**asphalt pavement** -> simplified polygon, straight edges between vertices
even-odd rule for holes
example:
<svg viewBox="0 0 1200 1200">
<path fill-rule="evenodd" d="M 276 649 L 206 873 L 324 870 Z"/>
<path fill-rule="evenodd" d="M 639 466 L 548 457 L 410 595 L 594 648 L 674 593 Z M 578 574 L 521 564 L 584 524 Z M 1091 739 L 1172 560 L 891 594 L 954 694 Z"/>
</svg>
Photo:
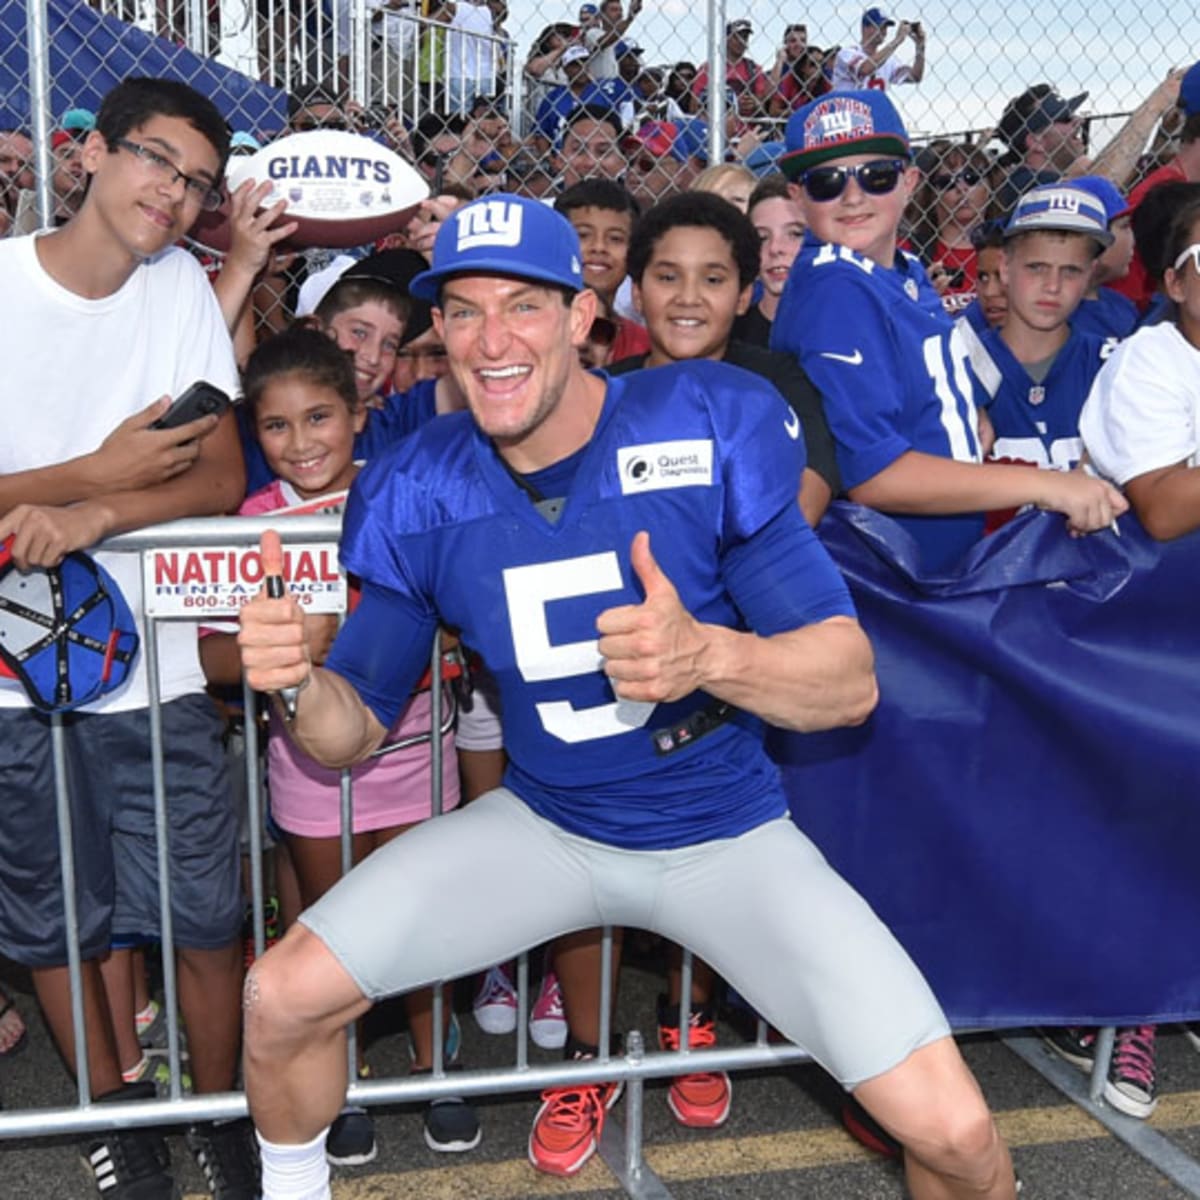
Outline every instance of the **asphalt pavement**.
<svg viewBox="0 0 1200 1200">
<path fill-rule="evenodd" d="M 906 1194 L 898 1167 L 867 1152 L 844 1133 L 837 1118 L 839 1093 L 816 1066 L 803 1065 L 734 1076 L 734 1106 L 726 1126 L 712 1132 L 683 1129 L 675 1123 L 666 1105 L 665 1082 L 648 1082 L 645 1099 L 645 1165 L 641 1195 L 685 1200 L 898 1200 Z M 972 1034 L 962 1045 L 1010 1144 L 1023 1185 L 1022 1200 L 1180 1200 L 1196 1193 L 1173 1184 L 1090 1115 L 1071 1103 L 997 1037 Z M 618 1200 L 627 1194 L 599 1155 L 570 1181 L 540 1176 L 528 1164 L 525 1147 L 538 1096 L 528 1093 L 478 1101 L 485 1136 L 479 1149 L 464 1155 L 438 1155 L 425 1148 L 419 1107 L 376 1109 L 378 1159 L 365 1167 L 335 1172 L 334 1200 L 523 1200 L 534 1197 L 571 1196 L 581 1200 Z M 85 1200 L 96 1195 L 71 1137 L 0 1142 L 0 1199 L 5 1200 Z M 18 978 L 7 980 L 30 1027 L 30 1045 L 17 1057 L 0 1058 L 0 1092 L 6 1110 L 72 1103 L 73 1087 L 37 1017 L 34 1000 Z M 1164 1029 L 1159 1036 L 1160 1105 L 1148 1126 L 1186 1154 L 1200 1159 L 1200 1056 L 1178 1030 Z M 639 967 L 623 973 L 616 1028 L 640 1028 L 651 1042 L 655 995 L 662 983 L 653 972 Z M 463 1014 L 463 1063 L 468 1067 L 509 1065 L 514 1054 L 513 1037 L 487 1037 Z M 376 1021 L 367 1054 L 377 1076 L 407 1072 L 406 1038 L 385 1019 Z M 181 1136 L 169 1138 L 177 1177 L 185 1200 L 197 1200 L 207 1194 Z M 612 1112 L 607 1139 L 619 1165 L 625 1101 Z M 736 1042 L 738 1034 L 722 1025 L 722 1042 Z M 550 1060 L 553 1056 L 531 1047 L 531 1060 Z"/>
</svg>

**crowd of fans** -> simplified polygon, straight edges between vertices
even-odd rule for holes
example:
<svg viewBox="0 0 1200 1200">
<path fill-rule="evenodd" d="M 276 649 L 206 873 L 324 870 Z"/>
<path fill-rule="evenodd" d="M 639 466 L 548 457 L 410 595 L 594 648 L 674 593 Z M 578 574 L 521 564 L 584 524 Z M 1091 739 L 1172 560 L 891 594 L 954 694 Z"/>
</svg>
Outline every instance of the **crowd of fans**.
<svg viewBox="0 0 1200 1200">
<path fill-rule="evenodd" d="M 350 486 L 355 462 L 461 403 L 427 307 L 408 291 L 450 214 L 477 196 L 504 192 L 542 200 L 567 217 L 580 239 L 583 281 L 598 297 L 598 314 L 577 349 L 584 363 L 614 376 L 690 359 L 723 361 L 771 380 L 798 416 L 809 453 L 798 504 L 813 527 L 839 495 L 893 513 L 918 538 L 929 569 L 951 568 L 969 544 L 1025 503 L 1061 511 L 1077 534 L 1105 527 L 1130 504 L 1155 537 L 1175 537 L 1200 525 L 1188 488 L 1197 450 L 1186 433 L 1200 390 L 1194 361 L 1200 341 L 1200 66 L 1173 72 L 1148 95 L 1109 144 L 1089 155 L 1081 113 L 1086 100 L 1038 83 L 1003 105 L 991 138 L 911 146 L 885 88 L 924 78 L 925 31 L 868 8 L 858 46 L 818 51 L 795 24 L 767 69 L 749 57 L 750 20 L 726 25 L 727 163 L 707 161 L 707 67 L 647 68 L 629 34 L 641 4 L 608 0 L 540 33 L 524 65 L 529 122 L 522 136 L 491 86 L 507 67 L 491 62 L 445 79 L 447 108 L 408 126 L 395 115 L 365 113 L 331 83 L 291 95 L 286 131 L 237 130 L 231 153 L 252 152 L 280 132 L 347 127 L 386 140 L 427 176 L 432 195 L 404 230 L 338 260 L 327 250 L 286 251 L 286 212 L 262 214 L 249 184 L 232 201 L 233 246 L 225 257 L 202 252 L 237 356 L 246 396 L 240 423 L 246 481 L 231 507 L 254 513 L 306 504 Z M 338 789 L 296 760 L 277 720 L 272 747 L 285 923 L 336 879 L 336 821 L 309 819 Z M 537 1041 L 580 1057 L 596 1051 L 600 1021 L 585 997 L 597 997 L 599 938 L 585 933 L 548 950 L 534 1014 Z M 121 972 L 104 972 L 113 1028 L 112 1061 L 93 1070 L 93 1081 L 152 1082 L 162 1065 L 146 1054 L 161 1025 L 135 945 L 122 944 Z M 499 782 L 504 746 L 484 670 L 476 661 L 475 715 L 445 738 L 449 804 L 477 797 Z M 52 137 L 53 225 L 70 229 L 95 169 L 97 116 L 79 107 L 63 114 Z M 543 1103 L 536 1166 L 573 1174 L 594 1146 L 609 1096 L 580 1109 L 578 1088 Z M 1122 1111 L 1145 1118 L 1155 1107 L 1154 1029 L 1122 1029 L 1105 1096 Z M 0 224 L 13 237 L 38 226 L 29 132 L 0 132 Z M 429 814 L 420 771 L 389 784 L 411 804 L 386 807 L 355 829 L 359 857 Z M 684 1124 L 719 1125 L 730 1109 L 729 1079 L 713 1073 L 674 1080 L 670 1104 Z M 461 1152 L 479 1143 L 479 1120 L 465 1101 L 444 1099 L 426 1114 L 430 1147 Z M 896 405 L 871 416 L 910 449 L 883 464 L 866 432 L 858 367 L 867 355 L 880 393 L 894 386 Z M 517 1006 L 510 967 L 498 963 L 481 983 L 475 1016 L 488 1032 L 511 1031 Z M 329 1137 L 330 1160 L 356 1164 L 375 1154 L 368 1115 L 347 1108 Z M 900 310 L 909 300 L 937 318 L 948 357 L 932 380 Z M 232 638 L 218 627 L 200 641 L 211 687 L 235 685 L 241 674 Z M 1166 361 L 1173 375 L 1152 430 L 1129 438 L 1131 397 L 1151 390 Z M 229 1030 L 220 1033 L 220 1064 L 192 1032 L 198 1091 L 229 1087 Z M 717 990 L 713 971 L 696 963 L 693 1045 L 711 1039 Z M 409 1003 L 415 1070 L 430 1069 L 434 1038 L 427 992 Z M 672 957 L 659 1022 L 664 1045 L 679 1044 L 680 974 Z M 1056 1051 L 1080 1067 L 1094 1060 L 1094 1030 L 1046 1031 Z M 469 32 L 470 9 L 487 8 L 489 32 L 501 27 L 503 0 L 445 5 L 449 25 Z M 19 1014 L 0 1000 L 0 1056 L 22 1044 Z M 309 650 L 319 663 L 333 639 L 331 622 L 314 622 Z M 307 436 L 331 456 L 319 472 L 295 449 Z M 398 740 L 429 719 L 419 700 L 392 733 Z M 204 1153 L 236 1159 L 247 1147 L 207 1136 Z M 977 392 L 944 400 L 968 362 Z M 1084 456 L 1124 493 L 1079 471 Z M 839 334 L 851 306 L 860 321 L 850 342 Z M 560 983 L 577 994 L 567 1030 Z M 447 1021 L 445 1056 L 457 1054 L 457 1029 Z M 923 426 L 931 403 L 940 410 L 935 433 Z"/>
</svg>

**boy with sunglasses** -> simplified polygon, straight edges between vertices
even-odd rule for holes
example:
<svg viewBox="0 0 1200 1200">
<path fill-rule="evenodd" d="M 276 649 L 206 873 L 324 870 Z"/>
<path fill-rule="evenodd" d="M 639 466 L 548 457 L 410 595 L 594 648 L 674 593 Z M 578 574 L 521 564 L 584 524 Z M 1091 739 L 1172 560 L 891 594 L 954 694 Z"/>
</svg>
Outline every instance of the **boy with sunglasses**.
<svg viewBox="0 0 1200 1200">
<path fill-rule="evenodd" d="M 1074 535 L 1105 527 L 1128 506 L 1116 490 L 1079 473 L 1037 472 L 1006 464 L 982 464 L 976 385 L 964 343 L 917 259 L 897 249 L 897 230 L 916 181 L 906 130 L 889 98 L 877 91 L 836 92 L 801 109 L 788 122 L 781 168 L 794 183 L 809 229 L 783 294 L 772 334 L 772 347 L 795 353 L 824 399 L 843 481 L 850 499 L 892 514 L 917 542 L 922 572 L 950 570 L 982 532 L 983 511 L 1032 504 L 1064 513 Z"/>
</svg>

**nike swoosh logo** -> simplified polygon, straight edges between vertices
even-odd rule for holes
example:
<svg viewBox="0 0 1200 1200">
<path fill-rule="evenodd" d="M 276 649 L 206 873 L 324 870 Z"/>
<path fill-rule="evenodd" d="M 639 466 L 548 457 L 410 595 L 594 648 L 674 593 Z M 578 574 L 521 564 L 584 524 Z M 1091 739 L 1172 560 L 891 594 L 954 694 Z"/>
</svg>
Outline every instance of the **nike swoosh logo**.
<svg viewBox="0 0 1200 1200">
<path fill-rule="evenodd" d="M 801 426 L 798 414 L 792 409 L 785 420 L 785 429 L 789 437 L 793 440 L 798 440 L 800 433 Z"/>
<path fill-rule="evenodd" d="M 831 352 L 821 352 L 821 356 L 833 360 L 856 366 L 863 362 L 863 356 L 861 350 L 856 348 L 852 355 L 847 355 Z"/>
</svg>

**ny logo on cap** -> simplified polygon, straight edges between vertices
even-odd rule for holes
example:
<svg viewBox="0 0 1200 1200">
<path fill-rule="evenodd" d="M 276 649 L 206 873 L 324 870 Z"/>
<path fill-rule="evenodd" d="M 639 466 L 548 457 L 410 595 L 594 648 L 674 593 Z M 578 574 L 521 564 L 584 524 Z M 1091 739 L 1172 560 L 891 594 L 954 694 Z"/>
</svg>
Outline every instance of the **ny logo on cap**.
<svg viewBox="0 0 1200 1200">
<path fill-rule="evenodd" d="M 519 204 L 497 200 L 486 200 L 461 209 L 457 215 L 457 252 L 483 246 L 516 247 L 521 241 L 523 218 L 523 209 Z"/>
<path fill-rule="evenodd" d="M 1080 197 L 1075 193 L 1063 190 L 1050 193 L 1048 197 L 1048 210 L 1052 212 L 1066 212 L 1072 214 L 1078 214 L 1080 206 Z"/>
<path fill-rule="evenodd" d="M 853 116 L 849 110 L 834 110 L 823 115 L 820 121 L 820 135 L 823 140 L 830 140 L 842 137 L 851 132 L 854 122 Z"/>
</svg>

